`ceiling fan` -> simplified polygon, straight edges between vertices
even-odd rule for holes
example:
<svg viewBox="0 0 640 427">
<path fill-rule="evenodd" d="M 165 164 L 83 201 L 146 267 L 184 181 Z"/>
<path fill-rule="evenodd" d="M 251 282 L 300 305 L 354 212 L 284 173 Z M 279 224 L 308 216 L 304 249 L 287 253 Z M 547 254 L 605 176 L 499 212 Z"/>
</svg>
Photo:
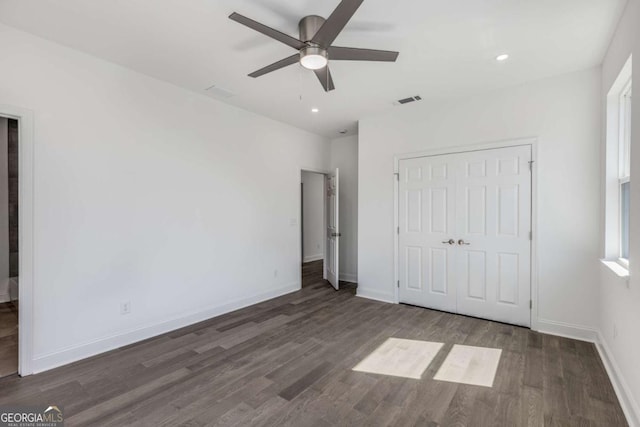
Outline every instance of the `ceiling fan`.
<svg viewBox="0 0 640 427">
<path fill-rule="evenodd" d="M 328 66 L 329 60 L 373 61 L 396 62 L 399 52 L 334 46 L 332 44 L 364 0 L 343 0 L 326 20 L 318 15 L 310 15 L 301 19 L 299 23 L 299 38 L 295 38 L 237 13 L 233 13 L 228 17 L 235 21 L 298 50 L 298 53 L 253 72 L 249 76 L 255 78 L 299 62 L 303 67 L 314 71 L 325 91 L 328 92 L 335 89 L 332 77 Z"/>
</svg>

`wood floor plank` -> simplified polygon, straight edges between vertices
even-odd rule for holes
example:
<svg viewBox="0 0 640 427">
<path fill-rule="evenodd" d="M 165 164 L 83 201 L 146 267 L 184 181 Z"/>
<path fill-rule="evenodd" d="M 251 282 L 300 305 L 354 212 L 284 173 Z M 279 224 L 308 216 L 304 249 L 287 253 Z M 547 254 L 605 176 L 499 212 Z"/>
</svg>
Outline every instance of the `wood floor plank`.
<svg viewBox="0 0 640 427">
<path fill-rule="evenodd" d="M 177 425 L 274 426 L 450 426 L 541 426 L 546 425 L 627 426 L 609 378 L 593 344 L 540 334 L 523 328 L 411 306 L 389 304 L 354 297 L 355 286 L 346 284 L 337 292 L 322 277 L 322 262 L 304 265 L 302 290 L 38 375 L 22 378 L 15 375 L 0 379 L 0 404 L 57 404 L 63 406 L 68 426 L 173 426 Z M 354 367 L 391 337 L 444 344 L 418 380 L 354 371 Z M 502 349 L 493 387 L 467 385 L 433 379 L 454 344 Z"/>
</svg>

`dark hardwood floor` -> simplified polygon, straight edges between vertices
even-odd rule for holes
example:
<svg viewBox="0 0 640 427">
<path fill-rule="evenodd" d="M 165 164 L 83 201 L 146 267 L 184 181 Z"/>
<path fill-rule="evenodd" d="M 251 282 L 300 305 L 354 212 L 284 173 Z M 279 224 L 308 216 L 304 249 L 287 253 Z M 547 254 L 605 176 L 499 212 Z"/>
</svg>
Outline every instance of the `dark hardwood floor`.
<svg viewBox="0 0 640 427">
<path fill-rule="evenodd" d="M 332 289 L 330 283 L 323 279 L 323 273 L 324 263 L 323 260 L 308 262 L 302 264 L 302 288 L 324 284 Z M 356 284 L 348 282 L 340 281 L 340 286 L 341 290 L 345 290 L 355 295 L 356 289 L 357 288 Z"/>
<path fill-rule="evenodd" d="M 2 377 L 17 373 L 18 369 L 18 311 L 16 305 L 12 302 L 0 303 L 0 377 Z"/>
<path fill-rule="evenodd" d="M 308 262 L 302 264 L 302 288 L 311 286 L 316 285 L 323 282 L 323 272 L 324 260 L 317 260 L 319 261 Z"/>
<path fill-rule="evenodd" d="M 63 405 L 67 425 L 108 426 L 238 425 L 281 426 L 379 425 L 410 426 L 540 426 L 544 425 L 623 426 L 627 424 L 605 371 L 593 344 L 536 333 L 527 329 L 409 306 L 387 304 L 354 297 L 353 285 L 336 292 L 319 276 L 308 274 L 300 291 L 67 366 L 22 379 L 14 375 L 0 380 L 0 405 L 30 404 Z M 356 372 L 351 369 L 390 337 L 446 343 L 419 380 Z M 434 375 L 454 343 L 503 349 L 494 384 L 491 388 L 432 380 Z"/>
</svg>

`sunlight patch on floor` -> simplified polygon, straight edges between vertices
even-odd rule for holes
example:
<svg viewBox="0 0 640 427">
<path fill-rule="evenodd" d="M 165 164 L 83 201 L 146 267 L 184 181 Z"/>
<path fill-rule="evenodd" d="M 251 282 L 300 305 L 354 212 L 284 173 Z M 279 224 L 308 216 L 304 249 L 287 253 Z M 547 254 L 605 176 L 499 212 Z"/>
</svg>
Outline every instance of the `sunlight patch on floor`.
<svg viewBox="0 0 640 427">
<path fill-rule="evenodd" d="M 375 350 L 353 368 L 354 371 L 393 376 L 416 379 L 420 379 L 422 375 L 444 344 L 442 343 L 424 341 L 393 338 L 389 338 Z"/>
<path fill-rule="evenodd" d="M 434 378 L 436 380 L 481 386 L 492 387 L 494 381 L 501 355 L 501 349 L 479 347 L 460 345 L 454 345 L 447 357 L 436 374 Z"/>
</svg>

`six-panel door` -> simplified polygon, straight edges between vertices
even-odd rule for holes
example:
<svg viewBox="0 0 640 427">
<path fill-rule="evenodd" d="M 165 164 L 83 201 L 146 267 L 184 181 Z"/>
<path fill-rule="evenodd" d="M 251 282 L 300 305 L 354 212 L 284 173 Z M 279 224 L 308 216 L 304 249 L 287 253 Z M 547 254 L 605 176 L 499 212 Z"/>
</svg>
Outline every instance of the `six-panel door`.
<svg viewBox="0 0 640 427">
<path fill-rule="evenodd" d="M 531 156 L 531 146 L 514 147 L 411 159 L 400 161 L 399 226 L 399 298 L 401 302 L 525 326 L 530 326 L 531 177 L 529 167 Z M 453 238 L 453 246 L 445 242 Z"/>
<path fill-rule="evenodd" d="M 456 292 L 454 278 L 454 245 L 447 242 L 454 237 L 455 207 L 455 157 L 450 155 L 443 156 L 415 158 L 400 162 L 399 232 L 400 236 L 399 258 L 400 302 L 454 312 L 456 308 Z"/>
</svg>

